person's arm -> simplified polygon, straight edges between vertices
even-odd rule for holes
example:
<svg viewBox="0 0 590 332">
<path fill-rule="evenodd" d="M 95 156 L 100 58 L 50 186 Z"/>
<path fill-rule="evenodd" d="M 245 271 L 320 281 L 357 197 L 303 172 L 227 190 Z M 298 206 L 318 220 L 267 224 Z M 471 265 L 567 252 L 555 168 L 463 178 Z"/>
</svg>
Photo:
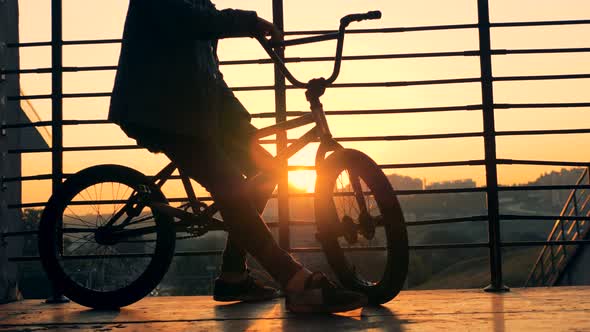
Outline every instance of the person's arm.
<svg viewBox="0 0 590 332">
<path fill-rule="evenodd" d="M 215 39 L 228 37 L 245 36 L 251 35 L 257 32 L 274 35 L 273 29 L 276 30 L 272 24 L 258 17 L 255 11 L 250 11 L 231 9 L 218 10 L 214 8 L 206 9 L 196 8 L 192 6 L 190 1 L 182 0 L 139 0 L 142 1 L 149 1 L 153 18 L 160 18 L 173 30 L 180 28 L 186 31 L 191 31 L 194 37 L 200 39 Z"/>
</svg>

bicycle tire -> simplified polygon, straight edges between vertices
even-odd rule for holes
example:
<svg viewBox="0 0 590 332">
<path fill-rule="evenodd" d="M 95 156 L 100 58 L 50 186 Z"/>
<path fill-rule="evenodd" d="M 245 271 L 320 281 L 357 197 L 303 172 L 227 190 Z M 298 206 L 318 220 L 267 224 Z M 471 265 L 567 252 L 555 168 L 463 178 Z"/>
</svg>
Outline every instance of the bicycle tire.
<svg viewBox="0 0 590 332">
<path fill-rule="evenodd" d="M 151 211 L 152 215 L 140 213 L 145 209 L 141 204 L 136 221 L 132 220 L 130 228 L 154 224 L 155 234 L 142 235 L 140 240 L 105 245 L 97 243 L 98 223 L 103 220 L 100 209 L 108 199 L 82 201 L 88 196 L 100 186 L 100 194 L 110 182 L 113 191 L 117 182 L 117 196 L 123 192 L 121 203 L 124 207 L 124 198 L 129 189 L 137 190 L 142 185 L 150 189 L 143 199 L 149 202 L 168 202 L 158 187 L 154 186 L 144 174 L 127 167 L 116 165 L 100 165 L 85 169 L 68 178 L 50 199 L 42 214 L 39 229 L 39 251 L 42 264 L 54 288 L 78 304 L 97 309 L 114 309 L 126 306 L 139 300 L 151 292 L 164 277 L 172 260 L 175 246 L 175 231 L 170 217 Z M 93 255 L 93 263 L 86 263 L 80 254 L 86 254 L 90 249 L 103 255 Z M 118 199 L 111 199 L 114 215 L 118 204 Z M 97 209 L 98 213 L 94 216 L 89 209 Z M 104 281 L 103 288 L 99 289 L 98 281 Z M 111 261 L 116 268 L 106 267 Z M 132 249 L 140 253 L 128 255 Z M 95 217 L 96 226 L 92 226 L 92 221 Z M 127 186 L 124 194 L 122 186 Z M 82 237 L 86 229 L 88 234 Z M 150 252 L 142 254 L 141 250 Z M 128 197 L 133 197 L 133 191 Z"/>
<path fill-rule="evenodd" d="M 408 271 L 409 256 L 407 231 L 401 207 L 390 183 L 378 165 L 366 155 L 356 150 L 344 149 L 335 152 L 326 158 L 319 167 L 315 201 L 316 221 L 318 225 L 318 238 L 324 250 L 328 262 L 344 287 L 364 293 L 368 298 L 370 304 L 383 304 L 393 299 L 403 287 Z M 358 249 L 355 245 L 347 248 L 347 239 L 342 235 L 343 225 L 346 219 L 352 226 L 353 218 L 339 215 L 342 204 L 335 200 L 354 196 L 341 193 L 335 194 L 338 178 L 343 173 L 350 174 L 359 179 L 359 183 L 364 182 L 366 190 L 361 188 L 364 204 L 371 200 L 375 207 L 368 209 L 373 214 L 382 213 L 366 219 L 365 224 L 373 222 L 383 226 L 383 230 L 378 229 L 379 233 L 370 240 L 364 239 L 368 243 L 380 237 L 385 257 L 382 268 L 383 272 L 377 272 L 374 280 L 369 280 L 358 273 L 358 267 L 352 264 L 347 254 L 359 256 L 358 252 L 346 251 Z M 365 264 L 376 256 L 379 249 L 367 252 L 372 256 L 365 256 L 359 265 Z M 353 231 L 345 233 L 353 240 L 360 235 L 354 233 L 356 228 L 360 229 L 360 216 L 358 223 L 352 227 Z M 351 193 L 355 191 L 351 183 L 347 188 Z M 360 248 L 361 254 L 370 248 Z M 363 268 L 373 270 L 373 266 Z"/>
</svg>

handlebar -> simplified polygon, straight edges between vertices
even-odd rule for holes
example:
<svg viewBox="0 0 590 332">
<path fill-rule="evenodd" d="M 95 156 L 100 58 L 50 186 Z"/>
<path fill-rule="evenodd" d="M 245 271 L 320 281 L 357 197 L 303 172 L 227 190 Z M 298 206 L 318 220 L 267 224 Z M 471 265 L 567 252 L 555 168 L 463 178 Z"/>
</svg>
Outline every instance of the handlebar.
<svg viewBox="0 0 590 332">
<path fill-rule="evenodd" d="M 330 33 L 317 36 L 307 37 L 272 43 L 263 36 L 259 35 L 255 36 L 265 50 L 276 65 L 290 83 L 299 88 L 307 88 L 308 84 L 297 80 L 286 67 L 284 62 L 274 49 L 289 46 L 328 40 L 337 39 L 336 53 L 333 72 L 329 78 L 325 80 L 327 86 L 331 84 L 335 81 L 339 74 L 341 64 L 345 31 L 348 25 L 352 22 L 356 22 L 366 20 L 373 20 L 381 18 L 381 11 L 368 11 L 370 12 L 359 14 L 350 14 L 343 17 L 340 21 L 340 26 L 337 33 Z"/>
</svg>

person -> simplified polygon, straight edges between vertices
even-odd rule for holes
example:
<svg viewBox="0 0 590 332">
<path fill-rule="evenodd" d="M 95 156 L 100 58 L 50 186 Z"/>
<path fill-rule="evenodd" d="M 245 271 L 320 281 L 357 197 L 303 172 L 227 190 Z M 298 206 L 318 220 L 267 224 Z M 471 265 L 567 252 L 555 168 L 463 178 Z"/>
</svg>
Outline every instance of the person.
<svg viewBox="0 0 590 332">
<path fill-rule="evenodd" d="M 272 156 L 250 138 L 256 128 L 250 124 L 250 115 L 228 87 L 220 71 L 216 48 L 218 39 L 259 34 L 270 35 L 272 39 L 281 38 L 281 32 L 271 23 L 257 16 L 257 12 L 231 9 L 219 10 L 208 0 L 130 0 L 124 29 L 122 47 L 109 112 L 109 119 L 120 126 L 125 133 L 152 152 L 162 152 L 177 164 L 180 170 L 198 182 L 211 193 L 228 228 L 228 238 L 222 259 L 221 274 L 215 282 L 214 299 L 221 301 L 251 301 L 275 298 L 278 294 L 276 289 L 264 285 L 249 275 L 246 264 L 246 253 L 250 253 L 282 287 L 285 293 L 287 309 L 294 312 L 333 312 L 351 310 L 365 305 L 367 301 L 365 295 L 340 288 L 320 273 L 309 271 L 278 245 L 260 215 L 269 197 L 261 192 L 272 192 L 274 185 L 266 186 L 266 191 L 248 184 L 247 177 L 252 177 L 262 169 L 272 170 Z"/>
</svg>

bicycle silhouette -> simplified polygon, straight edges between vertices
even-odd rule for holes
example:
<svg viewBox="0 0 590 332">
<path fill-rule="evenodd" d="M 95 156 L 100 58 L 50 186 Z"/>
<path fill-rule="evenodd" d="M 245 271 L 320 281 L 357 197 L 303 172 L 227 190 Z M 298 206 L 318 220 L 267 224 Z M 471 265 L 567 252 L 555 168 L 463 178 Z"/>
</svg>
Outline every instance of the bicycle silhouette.
<svg viewBox="0 0 590 332">
<path fill-rule="evenodd" d="M 119 308 L 135 302 L 147 295 L 161 282 L 171 263 L 177 239 L 202 236 L 210 231 L 226 230 L 224 223 L 217 216 L 218 209 L 215 203 L 208 205 L 197 199 L 189 178 L 172 162 L 151 178 L 133 169 L 118 165 L 98 165 L 83 170 L 69 177 L 49 200 L 43 212 L 39 229 L 39 250 L 43 266 L 54 287 L 76 303 L 93 308 Z M 339 74 L 346 28 L 351 22 L 381 18 L 381 12 L 375 11 L 362 14 L 352 14 L 341 18 L 339 32 L 290 40 L 273 45 L 261 35 L 257 39 L 288 80 L 296 87 L 305 89 L 311 112 L 299 117 L 258 130 L 254 137 L 258 139 L 309 124 L 316 125 L 275 156 L 275 161 L 285 161 L 311 142 L 320 142 L 315 161 L 317 175 L 314 198 L 315 216 L 317 227 L 316 238 L 325 252 L 327 260 L 344 287 L 366 293 L 371 304 L 381 304 L 393 299 L 403 287 L 408 269 L 408 243 L 406 227 L 399 203 L 390 183 L 378 165 L 363 152 L 344 148 L 332 137 L 320 99 L 326 88 L 335 81 Z M 274 49 L 330 39 L 337 39 L 336 55 L 333 72 L 328 79 L 318 78 L 305 83 L 298 81 L 289 71 Z M 178 207 L 171 206 L 161 190 L 177 169 L 188 198 Z M 264 172 L 248 180 L 256 187 L 262 179 L 276 181 L 279 175 L 272 172 Z"/>
</svg>

